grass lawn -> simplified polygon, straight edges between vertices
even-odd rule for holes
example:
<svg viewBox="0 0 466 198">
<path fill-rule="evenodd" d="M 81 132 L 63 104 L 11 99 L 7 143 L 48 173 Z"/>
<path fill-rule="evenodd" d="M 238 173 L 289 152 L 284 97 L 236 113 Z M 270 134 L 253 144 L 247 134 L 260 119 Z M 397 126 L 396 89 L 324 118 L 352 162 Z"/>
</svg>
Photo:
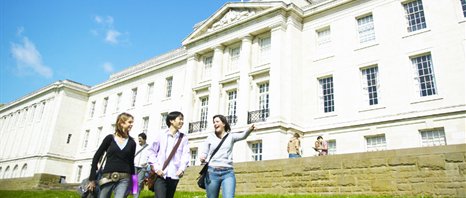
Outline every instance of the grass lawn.
<svg viewBox="0 0 466 198">
<path fill-rule="evenodd" d="M 80 198 L 76 191 L 53 191 L 37 190 L 33 191 L 29 190 L 23 191 L 0 191 L 0 198 Z M 354 195 L 349 196 L 345 195 L 237 195 L 234 197 L 243 198 L 334 198 L 366 198 L 375 197 L 379 198 L 390 197 L 392 196 L 376 196 Z M 206 197 L 204 192 L 176 192 L 175 197 L 178 198 L 202 198 Z M 141 198 L 154 198 L 154 193 L 150 191 L 145 190 L 141 192 Z M 131 194 L 129 197 L 130 198 L 134 197 Z"/>
</svg>

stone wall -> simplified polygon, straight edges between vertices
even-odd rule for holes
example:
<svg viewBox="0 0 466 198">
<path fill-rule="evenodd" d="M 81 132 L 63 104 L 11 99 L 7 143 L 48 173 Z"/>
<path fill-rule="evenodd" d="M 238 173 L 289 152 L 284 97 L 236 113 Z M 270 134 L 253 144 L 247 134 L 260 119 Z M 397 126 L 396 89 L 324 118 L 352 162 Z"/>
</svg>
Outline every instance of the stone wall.
<svg viewBox="0 0 466 198">
<path fill-rule="evenodd" d="M 466 197 L 466 144 L 456 145 L 417 148 L 364 153 L 348 154 L 290 159 L 273 160 L 254 162 L 236 163 L 235 168 L 237 183 L 236 194 L 353 194 L 376 195 L 388 195 L 405 196 L 422 195 L 444 197 Z M 182 191 L 202 191 L 196 185 L 195 181 L 201 166 L 189 167 L 177 188 Z"/>
<path fill-rule="evenodd" d="M 416 196 L 423 195 L 438 197 L 466 197 L 466 144 L 407 149 L 373 152 L 313 157 L 294 159 L 286 159 L 239 163 L 235 163 L 235 169 L 237 181 L 237 194 L 353 194 L 376 195 Z M 0 190 L 44 189 L 74 190 L 78 184 L 59 184 L 59 176 L 46 174 L 37 174 L 33 177 L 13 179 L 0 179 Z M 201 166 L 189 167 L 178 185 L 178 191 L 202 191 L 196 184 L 196 179 Z"/>
</svg>

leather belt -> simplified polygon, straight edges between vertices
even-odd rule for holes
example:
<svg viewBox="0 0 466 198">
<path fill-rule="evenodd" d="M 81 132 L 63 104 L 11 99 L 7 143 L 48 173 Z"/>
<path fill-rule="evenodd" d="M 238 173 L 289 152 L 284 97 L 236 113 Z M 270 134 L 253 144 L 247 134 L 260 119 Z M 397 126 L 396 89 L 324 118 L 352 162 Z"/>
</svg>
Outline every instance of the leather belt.
<svg viewBox="0 0 466 198">
<path fill-rule="evenodd" d="M 121 179 L 130 178 L 130 174 L 128 173 L 114 172 L 112 173 L 104 173 L 103 172 L 102 177 L 98 182 L 100 186 L 110 182 L 116 182 L 120 180 Z"/>
</svg>

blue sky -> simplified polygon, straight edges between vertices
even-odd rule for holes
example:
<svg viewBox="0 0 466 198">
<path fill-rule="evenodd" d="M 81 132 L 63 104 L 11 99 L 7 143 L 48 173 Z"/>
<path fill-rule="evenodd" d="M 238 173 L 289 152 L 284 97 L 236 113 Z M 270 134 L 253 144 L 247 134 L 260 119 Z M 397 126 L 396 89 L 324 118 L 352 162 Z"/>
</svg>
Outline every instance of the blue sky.
<svg viewBox="0 0 466 198">
<path fill-rule="evenodd" d="M 8 103 L 54 82 L 67 79 L 92 86 L 105 81 L 113 73 L 174 49 L 181 47 L 181 43 L 192 31 L 195 24 L 210 17 L 228 1 L 224 0 L 193 1 L 189 0 L 181 1 L 142 0 L 135 1 L 123 0 L 101 0 L 97 1 L 87 0 L 0 0 L 0 104 Z"/>
</svg>

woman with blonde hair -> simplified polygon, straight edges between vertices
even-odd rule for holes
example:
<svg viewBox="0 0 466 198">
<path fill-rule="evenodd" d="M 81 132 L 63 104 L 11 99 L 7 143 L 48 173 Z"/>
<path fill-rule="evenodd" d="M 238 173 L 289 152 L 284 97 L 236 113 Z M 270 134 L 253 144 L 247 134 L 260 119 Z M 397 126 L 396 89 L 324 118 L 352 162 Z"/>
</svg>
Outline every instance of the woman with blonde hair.
<svg viewBox="0 0 466 198">
<path fill-rule="evenodd" d="M 117 116 L 115 127 L 115 132 L 106 136 L 103 140 L 96 152 L 93 159 L 89 178 L 90 182 L 87 188 L 92 191 L 96 190 L 96 185 L 100 186 L 99 198 L 110 198 L 113 190 L 114 194 L 114 198 L 123 198 L 128 196 L 127 191 L 131 182 L 131 176 L 135 173 L 134 160 L 136 147 L 136 143 L 133 138 L 128 135 L 133 125 L 133 116 L 127 113 L 122 113 Z M 104 155 L 104 152 L 106 160 L 103 169 L 102 179 L 97 182 L 97 165 L 99 161 Z"/>
</svg>

